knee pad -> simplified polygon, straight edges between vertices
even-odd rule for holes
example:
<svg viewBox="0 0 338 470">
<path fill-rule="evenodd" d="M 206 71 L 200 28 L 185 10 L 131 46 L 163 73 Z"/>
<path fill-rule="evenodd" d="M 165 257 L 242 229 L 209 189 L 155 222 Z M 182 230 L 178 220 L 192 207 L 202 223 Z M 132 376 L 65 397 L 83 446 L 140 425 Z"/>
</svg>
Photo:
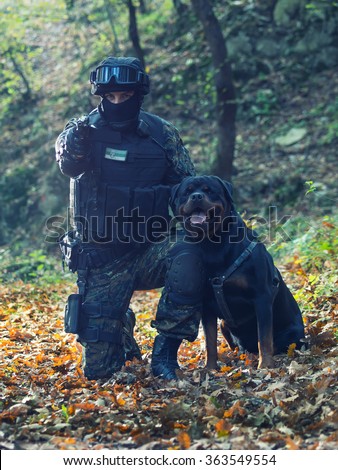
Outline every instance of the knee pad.
<svg viewBox="0 0 338 470">
<path fill-rule="evenodd" d="M 187 247 L 176 247 L 169 253 L 169 265 L 166 286 L 170 297 L 175 303 L 184 304 L 194 304 L 201 301 L 205 283 L 205 273 L 202 259 L 198 250 Z"/>
</svg>

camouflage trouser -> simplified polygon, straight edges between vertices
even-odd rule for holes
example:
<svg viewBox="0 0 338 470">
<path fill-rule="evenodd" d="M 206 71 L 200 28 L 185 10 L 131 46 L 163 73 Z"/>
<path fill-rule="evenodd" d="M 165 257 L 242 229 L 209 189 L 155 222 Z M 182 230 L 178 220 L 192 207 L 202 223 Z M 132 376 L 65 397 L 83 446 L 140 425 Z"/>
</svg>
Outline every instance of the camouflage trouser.
<svg viewBox="0 0 338 470">
<path fill-rule="evenodd" d="M 185 250 L 186 243 L 168 238 L 160 243 L 152 244 L 145 248 L 132 250 L 125 255 L 97 269 L 90 269 L 87 278 L 84 304 L 97 302 L 103 305 L 110 305 L 114 314 L 112 318 L 105 316 L 95 318 L 91 316 L 87 320 L 88 328 L 98 328 L 102 331 L 118 334 L 122 327 L 121 322 L 118 318 L 128 309 L 129 303 L 134 291 L 141 290 L 147 290 L 164 287 L 157 311 L 156 318 L 151 324 L 158 332 L 167 336 L 193 341 L 197 337 L 202 308 L 201 288 L 200 279 L 197 277 L 196 290 L 199 294 L 190 296 L 190 289 L 186 296 L 182 295 L 181 288 L 175 285 L 175 274 L 177 267 L 172 261 L 178 254 Z M 79 340 L 83 346 L 83 365 L 85 375 L 89 378 L 109 377 L 124 364 L 123 345 L 104 341 L 85 342 L 80 336 Z M 197 269 L 192 277 L 192 284 L 195 285 L 195 278 L 200 275 Z M 183 260 L 183 264 L 189 265 L 189 254 Z M 179 295 L 175 297 L 175 290 L 180 291 Z M 171 270 L 172 274 L 167 278 Z"/>
</svg>

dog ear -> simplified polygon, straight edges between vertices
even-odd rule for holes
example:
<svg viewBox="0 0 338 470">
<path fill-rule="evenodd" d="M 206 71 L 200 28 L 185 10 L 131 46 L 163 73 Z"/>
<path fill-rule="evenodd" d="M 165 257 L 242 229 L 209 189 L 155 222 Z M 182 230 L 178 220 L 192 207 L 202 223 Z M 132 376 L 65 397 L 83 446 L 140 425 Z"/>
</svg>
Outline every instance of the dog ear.
<svg viewBox="0 0 338 470">
<path fill-rule="evenodd" d="M 233 191 L 233 185 L 229 182 L 220 178 L 217 176 L 214 177 L 221 183 L 219 184 L 221 184 L 225 194 L 226 199 L 231 203 L 233 204 L 233 202 L 234 202 L 232 197 Z"/>
</svg>

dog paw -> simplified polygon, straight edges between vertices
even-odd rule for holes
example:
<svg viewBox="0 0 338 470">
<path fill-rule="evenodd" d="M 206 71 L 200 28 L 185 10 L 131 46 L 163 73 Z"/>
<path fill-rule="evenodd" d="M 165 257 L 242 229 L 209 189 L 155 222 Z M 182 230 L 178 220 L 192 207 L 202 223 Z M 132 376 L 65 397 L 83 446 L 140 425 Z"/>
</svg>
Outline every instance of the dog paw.
<svg viewBox="0 0 338 470">
<path fill-rule="evenodd" d="M 272 357 L 266 357 L 264 358 L 260 358 L 258 365 L 258 369 L 266 369 L 273 368 L 275 367 L 275 363 Z"/>
<path fill-rule="evenodd" d="M 209 371 L 219 371 L 220 368 L 218 364 L 216 363 L 218 362 L 213 363 L 215 362 L 209 362 L 211 363 L 206 363 L 205 365 L 205 369 Z"/>
</svg>

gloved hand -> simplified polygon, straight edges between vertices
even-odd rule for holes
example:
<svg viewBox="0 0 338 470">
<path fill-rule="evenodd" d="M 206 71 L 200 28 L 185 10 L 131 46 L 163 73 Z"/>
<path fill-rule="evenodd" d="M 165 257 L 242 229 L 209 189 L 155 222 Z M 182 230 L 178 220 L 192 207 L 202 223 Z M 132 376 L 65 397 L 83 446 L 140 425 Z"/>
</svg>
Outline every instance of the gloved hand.
<svg viewBox="0 0 338 470">
<path fill-rule="evenodd" d="M 65 145 L 67 152 L 76 158 L 82 158 L 87 157 L 90 151 L 89 136 L 90 128 L 85 120 L 78 120 L 75 126 L 71 127 L 66 131 L 65 140 Z"/>
</svg>

